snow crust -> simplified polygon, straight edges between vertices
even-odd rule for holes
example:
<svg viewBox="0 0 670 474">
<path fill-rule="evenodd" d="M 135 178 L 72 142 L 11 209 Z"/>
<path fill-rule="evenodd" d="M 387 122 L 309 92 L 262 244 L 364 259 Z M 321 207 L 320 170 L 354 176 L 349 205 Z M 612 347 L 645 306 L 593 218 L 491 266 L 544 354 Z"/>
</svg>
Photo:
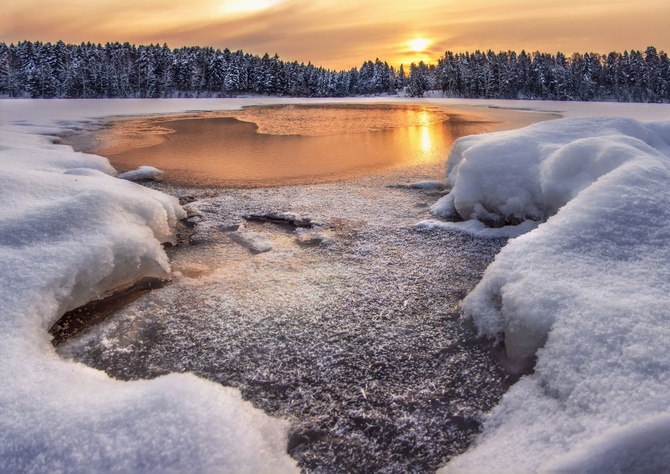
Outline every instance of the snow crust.
<svg viewBox="0 0 670 474">
<path fill-rule="evenodd" d="M 56 354 L 47 331 L 64 312 L 144 277 L 169 278 L 171 268 L 160 243 L 172 241 L 174 225 L 186 215 L 175 198 L 114 177 L 116 173 L 105 158 L 73 152 L 70 147 L 53 144 L 54 139 L 40 134 L 51 134 L 64 128 L 39 116 L 21 123 L 4 124 L 0 131 L 0 361 L 0 472 L 288 472 L 297 470 L 295 462 L 285 454 L 288 422 L 270 418 L 241 399 L 239 392 L 186 374 L 173 374 L 150 381 L 128 383 L 112 380 L 103 373 L 63 359 Z"/>
<path fill-rule="evenodd" d="M 666 344 L 670 337 L 670 246 L 670 121 L 645 123 L 630 119 L 602 118 L 576 118 L 539 123 L 520 130 L 462 138 L 455 143 L 448 164 L 448 180 L 452 191 L 433 207 L 433 212 L 445 216 L 457 214 L 467 222 L 443 224 L 463 230 L 475 229 L 486 235 L 481 220 L 493 225 L 517 222 L 537 228 L 508 242 L 485 273 L 483 280 L 465 299 L 461 309 L 483 334 L 503 338 L 510 361 L 523 371 L 536 362 L 535 371 L 515 384 L 487 418 L 482 435 L 471 449 L 448 464 L 443 472 L 659 472 L 670 466 L 670 357 Z M 439 225 L 427 221 L 422 226 Z"/>
<path fill-rule="evenodd" d="M 137 168 L 137 169 L 122 173 L 118 175 L 118 178 L 133 181 L 153 180 L 159 178 L 164 174 L 163 171 L 151 166 L 141 166 Z"/>
</svg>

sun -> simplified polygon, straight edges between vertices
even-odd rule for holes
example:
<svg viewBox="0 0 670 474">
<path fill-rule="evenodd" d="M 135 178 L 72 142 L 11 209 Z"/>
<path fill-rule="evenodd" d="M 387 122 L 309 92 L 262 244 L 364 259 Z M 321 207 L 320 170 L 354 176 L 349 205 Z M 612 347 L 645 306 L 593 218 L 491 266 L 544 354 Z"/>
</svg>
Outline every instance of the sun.
<svg viewBox="0 0 670 474">
<path fill-rule="evenodd" d="M 430 40 L 423 38 L 419 37 L 409 41 L 408 40 L 408 44 L 412 52 L 421 52 L 425 50 L 431 42 Z"/>
</svg>

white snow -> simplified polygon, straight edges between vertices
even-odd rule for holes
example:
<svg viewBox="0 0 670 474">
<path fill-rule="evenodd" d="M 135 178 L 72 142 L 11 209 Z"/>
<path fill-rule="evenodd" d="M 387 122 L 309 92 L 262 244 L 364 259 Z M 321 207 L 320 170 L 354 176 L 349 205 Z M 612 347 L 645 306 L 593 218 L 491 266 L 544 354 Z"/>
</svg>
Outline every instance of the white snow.
<svg viewBox="0 0 670 474">
<path fill-rule="evenodd" d="M 145 165 L 137 168 L 137 169 L 125 172 L 118 175 L 118 178 L 133 181 L 154 180 L 161 177 L 164 173 L 160 170 L 154 167 Z"/>
<path fill-rule="evenodd" d="M 444 472 L 494 471 L 499 472 L 659 472 L 670 464 L 670 354 L 667 350 L 670 333 L 670 121 L 644 123 L 629 119 L 603 118 L 577 118 L 539 123 L 520 130 L 463 138 L 454 145 L 447 167 L 451 193 L 432 208 L 435 213 L 445 215 L 457 213 L 467 222 L 442 224 L 486 234 L 481 219 L 493 225 L 518 220 L 535 229 L 510 241 L 486 272 L 482 281 L 463 302 L 462 309 L 484 335 L 503 338 L 511 364 L 527 369 L 537 356 L 535 371 L 515 384 L 486 420 L 484 431 L 472 449 L 449 463 Z M 430 220 L 420 226 L 440 225 Z M 499 228 L 488 229 L 495 236 Z"/>
<path fill-rule="evenodd" d="M 517 383 L 491 415 L 476 446 L 447 466 L 451 471 L 650 470 L 669 465 L 670 370 L 668 314 L 670 287 L 668 122 L 645 124 L 629 120 L 584 119 L 540 124 L 523 130 L 460 140 L 450 160 L 452 194 L 434 210 L 444 213 L 457 212 L 504 226 L 491 231 L 475 220 L 453 226 L 478 233 L 531 231 L 509 242 L 463 307 L 484 334 L 503 335 L 513 357 L 522 362 L 538 350 L 536 372 Z M 182 373 L 149 381 L 126 383 L 112 380 L 102 373 L 57 357 L 46 332 L 64 311 L 144 275 L 169 276 L 169 263 L 159 243 L 171 240 L 174 221 L 185 215 L 174 199 L 117 178 L 106 160 L 51 143 L 54 135 L 99 117 L 238 108 L 245 105 L 308 102 L 417 103 L 444 106 L 495 117 L 505 107 L 557 112 L 566 116 L 605 115 L 651 120 L 670 119 L 668 105 L 597 104 L 430 99 L 420 100 L 388 97 L 357 100 L 242 99 L 238 100 L 0 100 L 0 403 L 0 471 L 275 472 L 296 470 L 295 462 L 285 454 L 287 423 L 264 415 L 240 399 L 239 392 Z M 522 228 L 503 225 L 528 218 Z"/>
</svg>

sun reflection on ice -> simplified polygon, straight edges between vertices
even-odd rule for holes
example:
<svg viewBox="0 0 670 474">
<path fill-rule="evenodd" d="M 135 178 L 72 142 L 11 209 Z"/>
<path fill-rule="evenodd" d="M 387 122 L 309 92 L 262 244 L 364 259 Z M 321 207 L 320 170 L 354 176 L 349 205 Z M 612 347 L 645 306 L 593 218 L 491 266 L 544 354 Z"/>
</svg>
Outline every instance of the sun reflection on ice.
<svg viewBox="0 0 670 474">
<path fill-rule="evenodd" d="M 423 152 L 428 152 L 432 150 L 433 144 L 430 129 L 426 126 L 421 127 L 421 147 Z"/>
<path fill-rule="evenodd" d="M 425 153 L 432 151 L 433 147 L 433 140 L 432 133 L 434 133 L 429 126 L 431 122 L 429 113 L 425 110 L 423 110 L 419 113 L 420 133 L 420 138 L 419 142 L 421 145 L 421 150 Z"/>
</svg>

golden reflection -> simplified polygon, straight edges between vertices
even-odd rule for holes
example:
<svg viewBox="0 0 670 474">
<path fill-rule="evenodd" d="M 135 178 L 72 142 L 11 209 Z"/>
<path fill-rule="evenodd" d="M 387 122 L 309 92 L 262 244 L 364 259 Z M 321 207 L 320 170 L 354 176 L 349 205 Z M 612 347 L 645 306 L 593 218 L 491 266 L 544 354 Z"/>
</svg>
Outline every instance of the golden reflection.
<svg viewBox="0 0 670 474">
<path fill-rule="evenodd" d="M 408 155 L 408 160 L 414 165 L 426 164 L 446 157 L 451 144 L 450 135 L 446 128 L 434 123 L 429 123 L 425 125 L 417 125 L 405 128 L 397 131 L 398 144 L 402 143 L 405 148 L 411 151 L 411 157 Z"/>
<path fill-rule="evenodd" d="M 304 105 L 252 107 L 240 111 L 118 121 L 113 127 L 97 137 L 101 141 L 100 148 L 121 172 L 147 164 L 165 170 L 164 181 L 192 186 L 221 186 L 244 187 L 289 185 L 325 182 L 364 176 L 395 168 L 444 162 L 455 137 L 478 132 L 481 126 L 449 117 L 444 111 L 428 107 L 368 106 L 344 104 L 312 106 Z M 148 142 L 143 142 L 137 137 L 144 137 Z"/>
<path fill-rule="evenodd" d="M 421 126 L 426 126 L 430 124 L 431 122 L 431 117 L 428 111 L 424 109 L 419 112 L 418 117 L 418 121 Z"/>
<path fill-rule="evenodd" d="M 430 128 L 427 126 L 421 126 L 421 146 L 423 153 L 427 153 L 431 151 L 433 147 L 433 142 Z"/>
</svg>

